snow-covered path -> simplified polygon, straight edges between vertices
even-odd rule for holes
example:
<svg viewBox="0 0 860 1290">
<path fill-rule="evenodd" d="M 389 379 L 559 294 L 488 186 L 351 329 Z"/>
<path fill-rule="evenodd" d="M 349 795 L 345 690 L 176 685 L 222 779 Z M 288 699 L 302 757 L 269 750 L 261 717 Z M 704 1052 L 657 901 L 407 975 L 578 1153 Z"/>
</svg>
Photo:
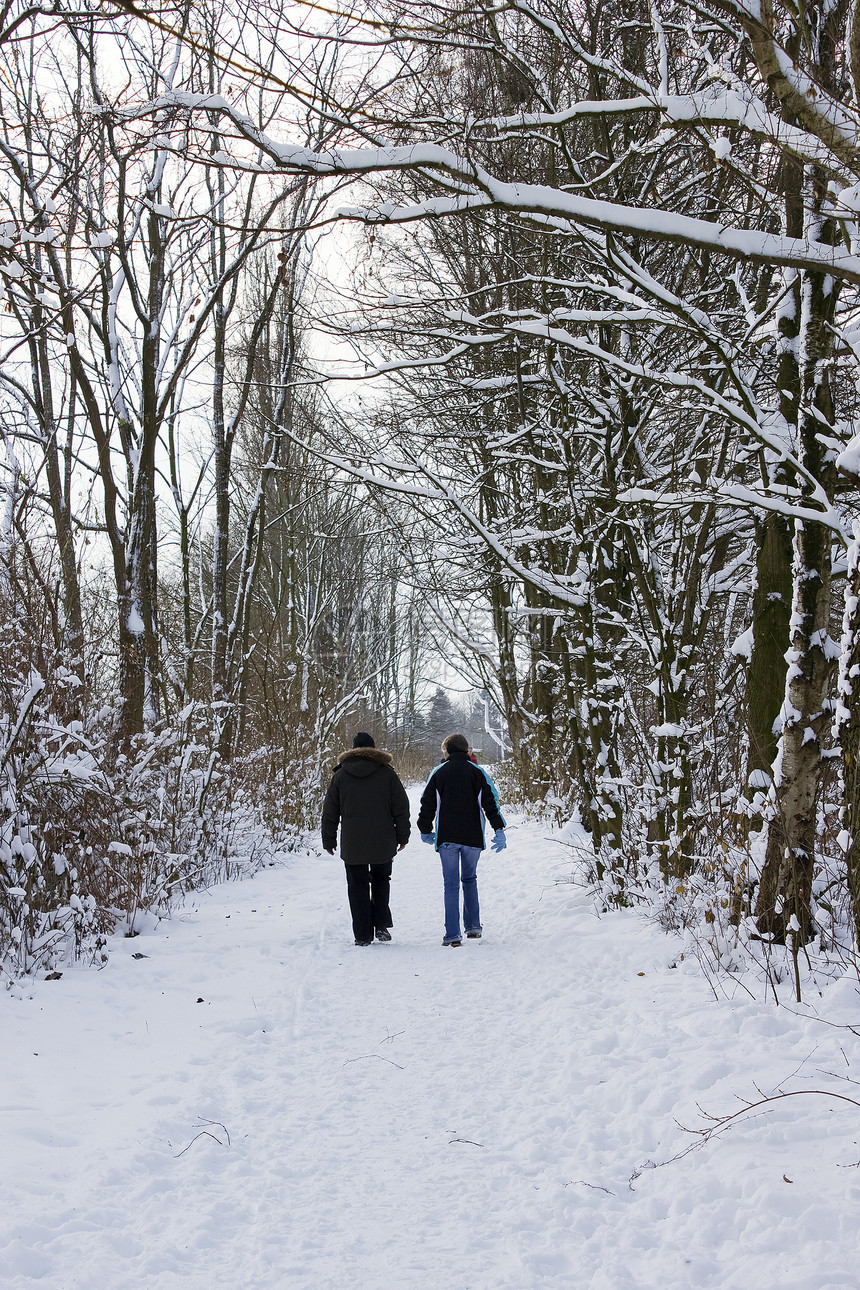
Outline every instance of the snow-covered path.
<svg viewBox="0 0 860 1290">
<path fill-rule="evenodd" d="M 431 1287 L 513 1290 L 571 1287 L 599 1290 L 740 1290 L 749 1286 L 826 1290 L 858 1287 L 856 1234 L 860 1209 L 860 1109 L 823 1096 L 790 1098 L 681 1158 L 701 1117 L 782 1087 L 858 1091 L 857 1039 L 851 1032 L 750 998 L 716 1002 L 699 974 L 670 968 L 677 947 L 633 912 L 595 919 L 585 892 L 557 880 L 568 872 L 564 852 L 535 826 L 511 828 L 507 853 L 484 855 L 479 871 L 485 939 L 443 949 L 441 877 L 434 854 L 416 840 L 395 862 L 393 944 L 353 947 L 341 863 L 312 855 L 200 896 L 170 927 L 115 944 L 106 970 L 68 972 L 60 982 L 38 982 L 3 1002 L 3 1166 L 0 1196 L 0 1287 L 104 1290 L 248 1290 Z M 858 1024 L 860 994 L 846 978 L 815 1003 L 828 1019 Z"/>
</svg>

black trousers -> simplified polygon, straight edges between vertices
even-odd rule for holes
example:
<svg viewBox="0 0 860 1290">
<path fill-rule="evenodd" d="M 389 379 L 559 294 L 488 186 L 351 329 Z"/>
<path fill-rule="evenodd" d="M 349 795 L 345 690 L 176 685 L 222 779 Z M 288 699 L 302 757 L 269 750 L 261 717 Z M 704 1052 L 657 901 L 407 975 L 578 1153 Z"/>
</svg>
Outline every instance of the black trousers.
<svg viewBox="0 0 860 1290">
<path fill-rule="evenodd" d="M 372 941 L 376 928 L 389 928 L 393 925 L 389 904 L 392 861 L 380 864 L 345 864 L 349 900 L 354 936 L 357 941 Z"/>
</svg>

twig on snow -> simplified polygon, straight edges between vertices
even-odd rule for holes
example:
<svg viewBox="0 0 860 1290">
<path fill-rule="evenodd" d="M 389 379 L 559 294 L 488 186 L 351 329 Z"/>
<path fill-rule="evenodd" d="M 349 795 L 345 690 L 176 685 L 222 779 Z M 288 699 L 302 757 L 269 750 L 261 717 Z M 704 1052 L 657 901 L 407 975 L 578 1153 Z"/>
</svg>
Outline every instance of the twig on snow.
<svg viewBox="0 0 860 1290">
<path fill-rule="evenodd" d="M 226 1138 L 226 1142 L 222 1142 L 218 1136 L 207 1129 L 201 1130 L 183 1149 L 172 1158 L 178 1159 L 188 1151 L 200 1138 L 205 1136 L 209 1137 L 220 1146 L 228 1148 L 231 1144 L 231 1140 L 229 1132 L 221 1122 L 213 1121 L 198 1116 L 198 1121 L 203 1124 L 207 1124 L 222 1129 Z"/>
<path fill-rule="evenodd" d="M 834 1022 L 814 1014 L 799 1012 L 795 1009 L 785 1008 L 792 1015 L 833 1028 L 846 1030 L 856 1037 L 860 1037 L 860 1030 L 852 1026 L 848 1023 L 840 1023 Z"/>
<path fill-rule="evenodd" d="M 824 1089 L 805 1089 L 782 1092 L 763 1097 L 754 1102 L 746 1103 L 737 1111 L 729 1115 L 719 1117 L 708 1114 L 699 1107 L 700 1113 L 712 1123 L 705 1128 L 689 1128 L 675 1121 L 683 1131 L 696 1135 L 702 1145 L 729 1128 L 733 1122 L 748 1113 L 764 1106 L 769 1106 L 788 1098 L 800 1096 L 825 1096 L 846 1102 L 860 1109 L 860 1101 L 838 1092 Z"/>
<path fill-rule="evenodd" d="M 601 1185 L 589 1183 L 585 1180 L 573 1180 L 562 1185 L 565 1188 L 572 1185 L 582 1185 L 595 1190 L 599 1190 L 611 1196 L 616 1196 L 616 1193 Z"/>
<path fill-rule="evenodd" d="M 404 1067 L 379 1054 L 369 1054 L 351 1059 L 347 1059 L 342 1066 L 355 1062 L 372 1059 L 376 1059 L 384 1061 L 400 1070 L 404 1070 Z"/>
</svg>

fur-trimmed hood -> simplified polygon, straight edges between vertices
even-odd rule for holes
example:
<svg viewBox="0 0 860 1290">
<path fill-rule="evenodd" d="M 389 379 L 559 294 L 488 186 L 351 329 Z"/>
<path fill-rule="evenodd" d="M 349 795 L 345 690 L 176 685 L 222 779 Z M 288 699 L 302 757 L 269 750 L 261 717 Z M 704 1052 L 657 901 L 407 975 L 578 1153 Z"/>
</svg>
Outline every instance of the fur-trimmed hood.
<svg viewBox="0 0 860 1290">
<path fill-rule="evenodd" d="M 346 751 L 340 755 L 336 769 L 343 769 L 349 773 L 361 778 L 371 774 L 380 766 L 393 766 L 393 757 L 389 752 L 372 747 L 360 747 Z"/>
</svg>

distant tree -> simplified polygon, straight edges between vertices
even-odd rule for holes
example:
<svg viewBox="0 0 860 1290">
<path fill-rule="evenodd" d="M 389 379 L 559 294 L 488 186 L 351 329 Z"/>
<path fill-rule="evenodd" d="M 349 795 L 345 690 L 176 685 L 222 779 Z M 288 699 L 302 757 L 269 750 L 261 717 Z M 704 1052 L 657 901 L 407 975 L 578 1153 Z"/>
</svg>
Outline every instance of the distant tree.
<svg viewBox="0 0 860 1290">
<path fill-rule="evenodd" d="M 435 754 L 439 751 L 442 740 L 450 733 L 461 732 L 466 722 L 466 716 L 461 706 L 454 703 L 447 692 L 441 687 L 437 687 L 427 710 L 425 737 L 428 750 Z"/>
</svg>

